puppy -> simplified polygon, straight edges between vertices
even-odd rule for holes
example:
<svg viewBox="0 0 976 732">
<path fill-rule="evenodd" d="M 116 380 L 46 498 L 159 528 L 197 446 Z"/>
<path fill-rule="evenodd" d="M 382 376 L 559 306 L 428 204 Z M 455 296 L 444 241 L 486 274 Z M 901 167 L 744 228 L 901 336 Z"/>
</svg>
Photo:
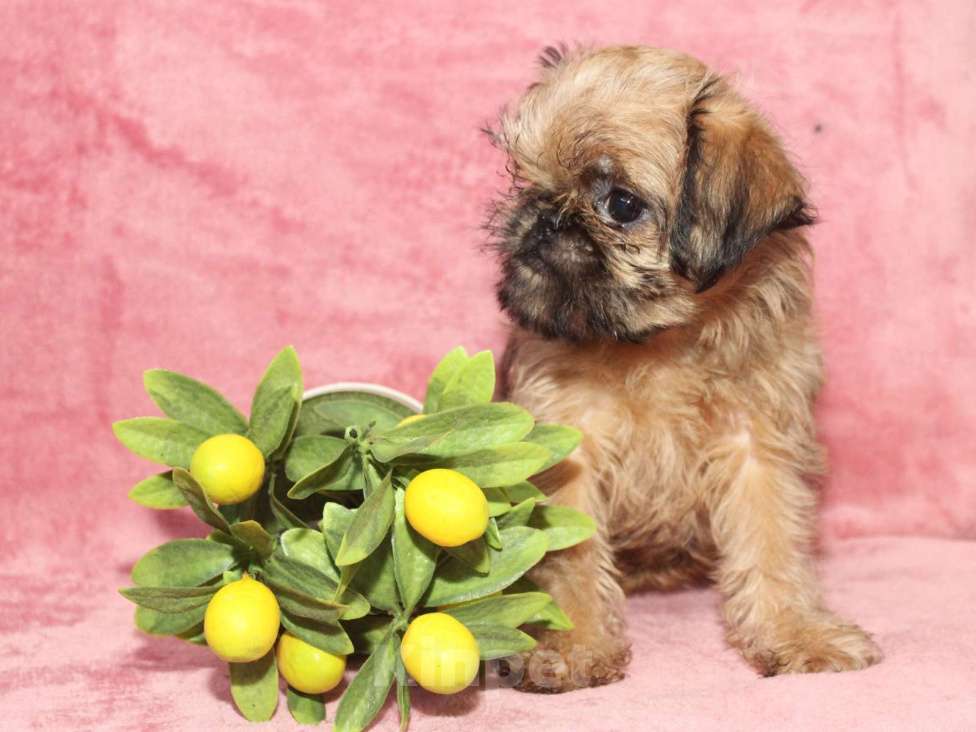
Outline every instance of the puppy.
<svg viewBox="0 0 976 732">
<path fill-rule="evenodd" d="M 810 481 L 823 471 L 811 405 L 821 384 L 821 357 L 811 313 L 811 253 L 803 231 L 813 220 L 801 178 L 761 117 L 720 77 L 689 56 L 642 46 L 571 52 L 546 50 L 541 77 L 502 118 L 494 139 L 507 151 L 514 185 L 490 224 L 501 261 L 500 304 L 514 322 L 504 366 L 508 397 L 544 420 L 577 425 L 586 436 L 574 457 L 539 479 L 553 503 L 573 506 L 595 517 L 599 528 L 595 538 L 548 558 L 533 576 L 574 620 L 574 631 L 541 633 L 538 646 L 528 657 L 520 688 L 552 693 L 621 679 L 630 655 L 624 620 L 624 593 L 712 579 L 721 591 L 728 639 L 761 674 L 862 669 L 880 660 L 879 648 L 862 629 L 835 616 L 822 603 L 810 555 L 816 496 Z"/>
</svg>

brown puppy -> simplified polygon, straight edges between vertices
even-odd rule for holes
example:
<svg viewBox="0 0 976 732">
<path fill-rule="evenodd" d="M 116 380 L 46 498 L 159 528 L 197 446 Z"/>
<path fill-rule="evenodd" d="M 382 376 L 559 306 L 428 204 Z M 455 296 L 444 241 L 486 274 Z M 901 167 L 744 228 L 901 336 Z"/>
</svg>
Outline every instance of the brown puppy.
<svg viewBox="0 0 976 732">
<path fill-rule="evenodd" d="M 809 481 L 823 469 L 811 407 L 821 382 L 821 358 L 811 317 L 810 251 L 802 228 L 812 223 L 802 180 L 760 116 L 720 77 L 689 56 L 653 48 L 619 47 L 594 51 L 546 52 L 542 77 L 502 119 L 496 140 L 508 151 L 515 187 L 492 221 L 503 270 L 498 299 L 515 322 L 505 365 L 508 396 L 545 420 L 577 425 L 585 433 L 583 444 L 572 459 L 539 480 L 553 501 L 589 512 L 600 524 L 597 537 L 548 559 L 533 577 L 568 611 L 576 630 L 541 634 L 539 647 L 528 655 L 522 689 L 558 691 L 619 680 L 630 657 L 623 614 L 624 593 L 647 588 L 666 589 L 712 577 L 722 594 L 729 639 L 762 674 L 865 668 L 881 659 L 880 650 L 865 632 L 824 608 L 810 558 L 816 495 Z"/>
</svg>

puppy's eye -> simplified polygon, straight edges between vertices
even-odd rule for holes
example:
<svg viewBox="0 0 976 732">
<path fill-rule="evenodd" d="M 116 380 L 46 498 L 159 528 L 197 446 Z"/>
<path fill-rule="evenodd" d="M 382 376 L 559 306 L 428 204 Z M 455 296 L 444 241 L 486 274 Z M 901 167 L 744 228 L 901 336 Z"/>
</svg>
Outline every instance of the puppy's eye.
<svg viewBox="0 0 976 732">
<path fill-rule="evenodd" d="M 638 219 L 646 207 L 643 201 L 636 196 L 625 190 L 616 188 L 610 191 L 606 200 L 606 206 L 607 214 L 615 221 L 622 224 L 630 223 Z"/>
</svg>

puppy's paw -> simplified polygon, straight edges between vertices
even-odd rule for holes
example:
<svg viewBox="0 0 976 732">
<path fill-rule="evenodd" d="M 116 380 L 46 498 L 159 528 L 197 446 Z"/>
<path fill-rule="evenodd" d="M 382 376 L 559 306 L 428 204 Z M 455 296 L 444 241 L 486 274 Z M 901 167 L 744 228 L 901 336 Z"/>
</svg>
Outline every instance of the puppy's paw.
<svg viewBox="0 0 976 732">
<path fill-rule="evenodd" d="M 879 647 L 866 632 L 856 625 L 846 623 L 825 614 L 811 617 L 795 616 L 772 624 L 773 631 L 761 632 L 757 635 L 734 633 L 730 637 L 734 644 L 739 646 L 747 660 L 766 676 L 790 673 L 838 672 L 864 669 L 881 661 L 883 656 Z"/>
<path fill-rule="evenodd" d="M 557 633 L 545 633 L 536 648 L 504 662 L 503 667 L 515 688 L 521 691 L 540 693 L 560 693 L 576 689 L 608 684 L 623 679 L 631 656 L 629 643 L 622 639 L 604 639 L 598 644 L 584 644 L 570 632 Z"/>
</svg>

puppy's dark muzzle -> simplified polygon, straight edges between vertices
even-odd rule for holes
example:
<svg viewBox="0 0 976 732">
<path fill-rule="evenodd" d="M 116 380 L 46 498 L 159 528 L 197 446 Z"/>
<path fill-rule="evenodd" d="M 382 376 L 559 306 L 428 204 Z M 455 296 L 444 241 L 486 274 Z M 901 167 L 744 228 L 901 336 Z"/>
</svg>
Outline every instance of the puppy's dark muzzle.
<svg viewBox="0 0 976 732">
<path fill-rule="evenodd" d="M 539 214 L 535 223 L 524 239 L 523 258 L 526 263 L 538 271 L 543 270 L 560 275 L 571 275 L 584 272 L 595 267 L 598 261 L 596 248 L 575 217 L 570 216 L 559 218 L 552 211 Z"/>
</svg>

